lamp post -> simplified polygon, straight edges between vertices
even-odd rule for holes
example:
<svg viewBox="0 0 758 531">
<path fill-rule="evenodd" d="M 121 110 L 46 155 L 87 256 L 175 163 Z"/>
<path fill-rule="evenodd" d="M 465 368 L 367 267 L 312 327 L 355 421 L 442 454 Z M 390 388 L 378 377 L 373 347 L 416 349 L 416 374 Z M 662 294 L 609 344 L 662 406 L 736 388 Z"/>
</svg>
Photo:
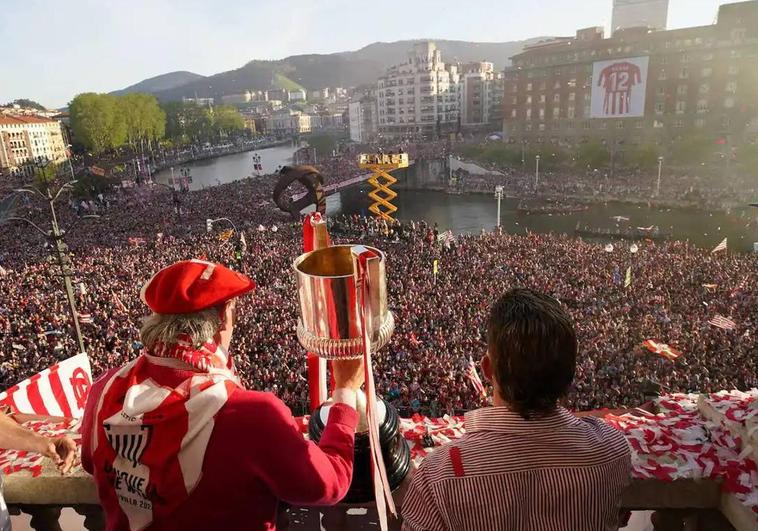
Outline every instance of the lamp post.
<svg viewBox="0 0 758 531">
<path fill-rule="evenodd" d="M 71 261 L 67 254 L 68 248 L 64 241 L 64 236 L 72 231 L 75 226 L 83 219 L 100 218 L 96 215 L 87 215 L 82 217 L 66 230 L 60 229 L 54 204 L 64 191 L 70 190 L 77 181 L 73 180 L 65 183 L 55 192 L 50 188 L 50 180 L 45 175 L 40 175 L 40 187 L 30 186 L 14 190 L 15 193 L 23 193 L 38 196 L 48 203 L 51 216 L 51 230 L 45 231 L 34 223 L 26 218 L 11 216 L 1 220 L 0 223 L 7 221 L 22 221 L 30 225 L 52 243 L 56 259 L 60 268 L 72 322 L 74 326 L 79 351 L 84 353 L 85 349 L 78 316 L 71 278 L 72 274 Z M 49 160 L 38 160 L 36 164 L 38 169 L 41 174 L 49 164 Z"/>
<path fill-rule="evenodd" d="M 536 155 L 535 160 L 536 160 L 535 181 L 535 193 L 536 193 L 539 182 L 539 171 L 540 155 Z"/>
<path fill-rule="evenodd" d="M 657 160 L 658 160 L 658 172 L 657 179 L 656 192 L 656 196 L 657 198 L 660 194 L 661 177 L 662 171 L 662 164 L 664 159 L 663 156 L 659 156 Z"/>
<path fill-rule="evenodd" d="M 521 160 L 522 166 L 525 166 L 526 161 L 525 156 L 525 147 L 526 141 L 524 140 L 522 140 L 521 153 Z"/>
<path fill-rule="evenodd" d="M 501 225 L 501 201 L 503 196 L 504 188 L 502 185 L 497 185 L 495 188 L 495 196 L 497 200 L 497 221 L 496 226 L 499 228 Z"/>
</svg>

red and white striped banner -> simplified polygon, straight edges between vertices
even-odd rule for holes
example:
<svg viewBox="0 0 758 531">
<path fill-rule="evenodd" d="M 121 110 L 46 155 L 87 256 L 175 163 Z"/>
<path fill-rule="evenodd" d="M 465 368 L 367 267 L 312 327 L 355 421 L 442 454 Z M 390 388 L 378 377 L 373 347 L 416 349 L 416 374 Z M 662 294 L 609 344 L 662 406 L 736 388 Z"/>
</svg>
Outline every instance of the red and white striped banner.
<svg viewBox="0 0 758 531">
<path fill-rule="evenodd" d="M 465 373 L 467 378 L 472 382 L 472 384 L 477 392 L 482 398 L 486 398 L 487 395 L 486 390 L 479 376 L 474 362 L 472 358 L 470 357 Z"/>
<path fill-rule="evenodd" d="M 728 238 L 724 238 L 711 252 L 712 253 L 716 253 L 722 251 L 726 251 L 728 248 Z"/>
<path fill-rule="evenodd" d="M 732 320 L 726 317 L 717 314 L 717 315 L 708 321 L 708 323 L 719 328 L 727 330 L 734 330 L 736 327 L 736 323 Z"/>
<path fill-rule="evenodd" d="M 80 353 L 57 364 L 8 389 L 0 395 L 0 406 L 8 406 L 15 413 L 51 416 L 71 418 L 81 418 L 83 414 L 85 405 L 92 381 L 90 364 L 86 353 Z"/>
<path fill-rule="evenodd" d="M 683 354 L 681 352 L 666 344 L 657 342 L 657 341 L 650 339 L 643 341 L 643 346 L 652 352 L 658 354 L 667 359 L 671 361 L 675 360 Z"/>
</svg>

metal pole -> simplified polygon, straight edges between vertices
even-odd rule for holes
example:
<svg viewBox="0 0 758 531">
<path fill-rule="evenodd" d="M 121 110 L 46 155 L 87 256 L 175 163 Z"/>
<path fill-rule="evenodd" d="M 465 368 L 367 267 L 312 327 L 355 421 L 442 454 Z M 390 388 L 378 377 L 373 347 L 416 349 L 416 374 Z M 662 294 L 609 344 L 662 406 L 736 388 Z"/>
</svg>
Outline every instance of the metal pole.
<svg viewBox="0 0 758 531">
<path fill-rule="evenodd" d="M 536 161 L 535 182 L 535 192 L 536 192 L 539 182 L 539 169 L 540 155 L 536 155 Z"/>
<path fill-rule="evenodd" d="M 68 260 L 64 255 L 65 251 L 63 248 L 62 235 L 58 227 L 57 218 L 54 206 L 54 200 L 48 188 L 47 195 L 52 217 L 51 223 L 52 227 L 52 235 L 55 245 L 55 249 L 59 267 L 61 268 L 68 304 L 72 319 L 79 348 L 79 352 L 85 352 L 85 350 L 79 322 L 70 274 L 71 272 L 66 263 Z"/>
<path fill-rule="evenodd" d="M 501 201 L 503 194 L 503 187 L 499 184 L 496 188 L 495 193 L 497 201 L 497 221 L 496 226 L 499 227 L 501 226 Z"/>
<path fill-rule="evenodd" d="M 660 194 L 660 188 L 661 180 L 662 166 L 663 158 L 662 156 L 658 158 L 658 172 L 657 181 L 656 192 L 656 196 L 657 198 Z"/>
</svg>

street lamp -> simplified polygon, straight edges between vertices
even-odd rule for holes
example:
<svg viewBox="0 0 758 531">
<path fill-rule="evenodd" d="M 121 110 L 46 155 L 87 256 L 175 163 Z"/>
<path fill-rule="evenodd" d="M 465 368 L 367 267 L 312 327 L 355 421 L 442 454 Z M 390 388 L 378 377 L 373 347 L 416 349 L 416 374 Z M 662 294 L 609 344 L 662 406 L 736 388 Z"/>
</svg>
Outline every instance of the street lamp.
<svg viewBox="0 0 758 531">
<path fill-rule="evenodd" d="M 539 171 L 540 155 L 536 155 L 535 159 L 536 159 L 535 183 L 535 193 L 536 193 L 539 182 Z"/>
<path fill-rule="evenodd" d="M 662 173 L 662 165 L 664 158 L 663 156 L 659 156 L 657 160 L 658 160 L 658 173 L 657 177 L 656 196 L 657 198 L 660 194 L 661 175 Z"/>
<path fill-rule="evenodd" d="M 50 181 L 43 177 L 40 181 L 44 188 L 32 186 L 13 190 L 15 193 L 37 195 L 47 202 L 51 213 L 51 231 L 46 231 L 30 220 L 20 217 L 10 216 L 0 220 L 0 224 L 9 221 L 21 221 L 30 225 L 47 239 L 52 241 L 56 259 L 61 270 L 71 318 L 74 327 L 80 353 L 85 351 L 71 280 L 72 274 L 71 262 L 67 254 L 68 248 L 64 241 L 64 236 L 72 231 L 75 226 L 83 219 L 100 218 L 96 215 L 88 215 L 82 217 L 65 231 L 59 228 L 55 207 L 55 203 L 63 192 L 72 189 L 77 180 L 72 180 L 65 183 L 55 192 L 50 188 Z M 37 165 L 40 170 L 48 166 L 49 161 L 38 160 Z"/>
<path fill-rule="evenodd" d="M 496 226 L 499 228 L 501 225 L 501 201 L 503 197 L 504 189 L 503 185 L 497 185 L 495 188 L 495 196 L 497 200 L 497 221 Z"/>
</svg>

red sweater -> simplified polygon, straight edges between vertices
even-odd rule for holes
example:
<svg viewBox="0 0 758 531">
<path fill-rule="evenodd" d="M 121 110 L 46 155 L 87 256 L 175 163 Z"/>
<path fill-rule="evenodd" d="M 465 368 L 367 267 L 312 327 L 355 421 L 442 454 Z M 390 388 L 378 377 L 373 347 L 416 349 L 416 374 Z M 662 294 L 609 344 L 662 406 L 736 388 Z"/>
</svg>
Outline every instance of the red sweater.
<svg viewBox="0 0 758 531">
<path fill-rule="evenodd" d="M 305 440 L 289 409 L 274 394 L 237 389 L 216 416 L 213 432 L 205 454 L 202 478 L 181 509 L 168 521 L 154 521 L 149 530 L 225 529 L 230 530 L 275 529 L 278 500 L 301 505 L 328 505 L 337 503 L 346 493 L 352 478 L 354 435 L 359 416 L 353 408 L 339 403 L 331 408 L 329 419 L 318 446 Z M 86 471 L 93 474 L 107 521 L 107 530 L 129 530 L 127 520 L 114 496 L 103 494 L 113 490 L 103 471 L 103 463 L 93 462 L 91 450 L 93 422 L 96 408 L 106 380 L 113 374 L 112 370 L 93 385 L 85 410 L 82 426 L 82 464 Z M 191 372 L 154 365 L 150 369 L 175 379 L 176 385 L 190 376 Z"/>
</svg>

